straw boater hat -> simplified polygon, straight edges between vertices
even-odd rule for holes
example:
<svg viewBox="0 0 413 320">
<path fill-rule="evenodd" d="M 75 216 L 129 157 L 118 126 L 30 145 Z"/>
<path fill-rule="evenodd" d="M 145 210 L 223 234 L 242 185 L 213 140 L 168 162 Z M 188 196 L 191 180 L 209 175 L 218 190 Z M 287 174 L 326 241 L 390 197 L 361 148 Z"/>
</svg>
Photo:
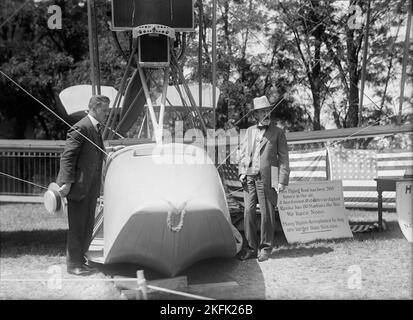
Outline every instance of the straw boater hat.
<svg viewBox="0 0 413 320">
<path fill-rule="evenodd" d="M 264 109 L 268 109 L 269 108 L 273 106 L 269 103 L 269 102 L 266 96 L 262 96 L 253 99 L 253 111 Z"/>
<path fill-rule="evenodd" d="M 44 205 L 48 213 L 55 215 L 60 215 L 64 213 L 66 214 L 67 213 L 67 209 L 66 198 L 62 197 L 59 191 L 60 187 L 59 185 L 53 182 L 48 186 L 48 190 L 45 192 L 44 197 Z"/>
</svg>

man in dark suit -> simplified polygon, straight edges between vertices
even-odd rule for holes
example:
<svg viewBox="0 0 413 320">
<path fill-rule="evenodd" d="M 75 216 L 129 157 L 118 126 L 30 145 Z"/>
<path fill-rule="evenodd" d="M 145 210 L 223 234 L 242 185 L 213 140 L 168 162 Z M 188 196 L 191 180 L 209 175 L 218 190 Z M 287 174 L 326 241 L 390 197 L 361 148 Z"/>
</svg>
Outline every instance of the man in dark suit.
<svg viewBox="0 0 413 320">
<path fill-rule="evenodd" d="M 89 102 L 89 114 L 75 124 L 67 133 L 67 138 L 64 150 L 60 160 L 60 169 L 57 180 L 60 187 L 60 194 L 67 197 L 68 211 L 68 226 L 66 260 L 68 273 L 78 275 L 87 275 L 95 271 L 86 264 L 85 254 L 87 251 L 92 237 L 97 199 L 100 193 L 102 170 L 102 164 L 105 153 L 101 132 L 101 126 L 105 121 L 108 114 L 110 101 L 106 96 L 96 95 L 91 98 Z"/>
<path fill-rule="evenodd" d="M 275 123 L 270 121 L 271 105 L 266 97 L 262 96 L 254 99 L 254 116 L 258 123 L 248 128 L 240 148 L 239 169 L 239 178 L 243 185 L 245 206 L 244 217 L 244 225 L 245 235 L 247 242 L 246 248 L 240 258 L 243 260 L 254 258 L 258 255 L 258 261 L 264 261 L 268 259 L 273 247 L 275 227 L 275 208 L 277 205 L 277 193 L 283 191 L 288 184 L 290 171 L 287 141 L 283 130 L 277 127 Z M 261 215 L 261 231 L 260 238 L 258 238 L 256 226 L 256 207 L 259 202 Z"/>
</svg>

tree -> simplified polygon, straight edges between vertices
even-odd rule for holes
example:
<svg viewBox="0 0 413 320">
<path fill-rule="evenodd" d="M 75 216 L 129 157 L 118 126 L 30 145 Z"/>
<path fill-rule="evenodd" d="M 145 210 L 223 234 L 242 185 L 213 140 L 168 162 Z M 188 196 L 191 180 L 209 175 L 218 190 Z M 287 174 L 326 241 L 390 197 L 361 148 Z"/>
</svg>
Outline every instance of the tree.
<svg viewBox="0 0 413 320">
<path fill-rule="evenodd" d="M 237 124 L 237 127 L 243 128 L 251 125 L 251 118 L 248 113 L 254 97 L 267 95 L 271 102 L 280 102 L 274 114 L 293 129 L 299 130 L 303 128 L 303 113 L 299 105 L 293 103 L 292 97 L 282 99 L 294 80 L 289 75 L 288 67 L 293 63 L 294 57 L 285 54 L 289 49 L 289 43 L 283 33 L 272 33 L 270 12 L 263 1 L 239 0 L 224 0 L 218 1 L 217 20 L 217 72 L 218 84 L 221 94 L 217 110 L 217 127 L 229 128 Z M 208 38 L 212 31 L 212 1 L 204 1 L 202 22 L 204 22 L 203 37 L 203 68 L 202 77 L 204 82 L 211 82 L 211 43 Z M 197 81 L 199 75 L 197 58 L 198 42 L 197 27 L 196 32 L 190 34 L 189 38 L 186 58 L 183 62 L 191 71 L 190 77 L 191 81 Z"/>
<path fill-rule="evenodd" d="M 304 66 L 304 73 L 307 78 L 307 82 L 312 94 L 312 108 L 313 114 L 312 118 L 313 130 L 321 130 L 321 125 L 320 117 L 323 97 L 327 88 L 326 83 L 329 80 L 332 69 L 328 66 L 328 55 L 322 49 L 322 41 L 325 36 L 326 25 L 325 20 L 329 18 L 333 9 L 328 2 L 316 1 L 306 1 L 297 3 L 293 2 L 285 4 L 278 2 L 279 7 L 283 13 L 282 19 L 289 28 L 293 34 L 297 52 Z"/>
<path fill-rule="evenodd" d="M 26 137 L 53 139 L 64 139 L 67 127 L 64 123 L 39 103 L 36 99 L 43 103 L 66 121 L 70 121 L 60 103 L 58 93 L 67 87 L 78 84 L 90 83 L 90 68 L 88 58 L 88 51 L 87 10 L 83 2 L 75 0 L 59 1 L 28 2 L 15 16 L 4 22 L 0 30 L 1 40 L 0 47 L 0 69 L 32 95 L 30 96 L 25 93 L 4 76 L 0 76 L 0 117 L 6 121 L 15 121 L 14 131 L 8 137 L 21 139 Z M 108 35 L 106 6 L 100 6 L 97 11 L 99 19 L 102 84 L 116 85 L 120 81 L 121 69 L 121 58 L 110 43 L 111 39 Z M 50 4 L 61 6 L 62 12 L 62 29 L 50 30 L 47 25 L 47 20 L 49 16 L 47 9 Z M 21 2 L 6 0 L 5 6 L 15 9 L 21 7 Z M 34 127 L 33 132 L 28 134 L 28 127 Z"/>
<path fill-rule="evenodd" d="M 336 67 L 341 83 L 341 89 L 343 93 L 343 99 L 339 103 L 332 105 L 334 119 L 337 127 L 355 127 L 358 123 L 359 101 L 359 90 L 358 86 L 361 73 L 361 62 L 360 51 L 364 40 L 364 29 L 363 20 L 360 14 L 366 11 L 366 2 L 350 0 L 348 6 L 358 6 L 360 10 L 349 14 L 341 7 L 336 7 L 334 14 L 335 18 L 331 18 L 328 23 L 329 27 L 323 39 L 329 54 Z M 402 20 L 403 9 L 406 1 L 394 2 L 387 0 L 371 2 L 371 14 L 368 58 L 367 81 L 376 87 L 375 92 L 384 99 L 387 94 L 387 87 L 382 90 L 383 78 L 389 80 L 389 74 L 394 66 L 394 56 L 401 54 L 391 42 L 394 41 L 394 31 L 398 29 Z M 384 110 L 384 104 L 376 111 L 377 107 L 373 102 L 373 112 L 367 108 L 363 111 L 366 124 L 370 119 L 377 122 L 377 117 L 381 118 L 389 116 L 389 110 Z M 357 18 L 360 20 L 352 27 L 352 21 Z M 368 95 L 367 100 L 373 101 Z"/>
<path fill-rule="evenodd" d="M 217 70 L 218 86 L 221 92 L 216 115 L 217 127 L 226 128 L 234 127 L 243 128 L 252 124 L 248 112 L 254 97 L 266 95 L 272 103 L 278 104 L 273 114 L 290 130 L 323 129 L 327 117 L 333 119 L 337 128 L 357 126 L 361 58 L 359 54 L 364 40 L 363 20 L 360 14 L 358 28 L 353 28 L 350 22 L 357 15 L 348 8 L 354 4 L 362 14 L 366 10 L 364 1 L 329 1 L 219 0 L 217 14 Z M 64 117 L 64 113 L 60 105 L 58 94 L 62 89 L 72 85 L 90 83 L 90 74 L 87 27 L 87 12 L 84 0 L 35 1 L 5 0 L 0 3 L 2 14 L 0 32 L 0 69 L 7 74 L 39 100 Z M 386 123 L 392 121 L 394 100 L 391 90 L 392 85 L 397 79 L 401 61 L 401 40 L 396 36 L 405 30 L 401 28 L 406 12 L 406 0 L 395 2 L 388 0 L 372 1 L 367 74 L 366 80 L 370 90 L 368 101 L 363 114 L 365 124 Z M 28 128 L 33 125 L 36 138 L 63 139 L 67 127 L 58 119 L 32 98 L 25 94 L 6 78 L 0 75 L 0 118 L 2 122 L 15 120 L 14 132 L 9 133 L 15 138 L 27 137 Z M 118 89 L 125 65 L 124 58 L 130 54 L 130 31 L 119 35 L 122 54 L 112 40 L 107 23 L 110 18 L 110 1 L 97 1 L 98 30 L 102 85 L 111 85 Z M 203 13 L 200 17 L 196 9 L 196 25 L 201 21 L 204 25 L 202 36 L 202 73 L 198 68 L 198 27 L 194 32 L 177 34 L 180 43 L 186 43 L 185 54 L 180 62 L 180 68 L 189 74 L 189 81 L 197 81 L 200 73 L 204 82 L 211 82 L 211 60 L 212 0 L 202 1 Z M 51 30 L 47 28 L 47 7 L 51 4 L 57 4 L 62 8 L 63 30 Z M 9 20 L 8 15 L 25 4 L 23 8 Z"/>
</svg>

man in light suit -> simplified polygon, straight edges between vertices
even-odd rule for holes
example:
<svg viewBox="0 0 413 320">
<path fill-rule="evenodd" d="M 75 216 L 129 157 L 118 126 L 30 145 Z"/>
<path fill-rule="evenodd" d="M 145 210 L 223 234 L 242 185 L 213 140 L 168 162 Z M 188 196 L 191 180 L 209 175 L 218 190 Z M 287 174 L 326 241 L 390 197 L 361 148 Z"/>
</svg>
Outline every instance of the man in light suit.
<svg viewBox="0 0 413 320">
<path fill-rule="evenodd" d="M 61 195 L 67 197 L 68 211 L 68 222 L 69 228 L 67 236 L 67 241 L 66 260 L 68 273 L 78 275 L 87 275 L 96 271 L 86 265 L 85 253 L 87 252 L 92 237 L 97 199 L 100 193 L 102 170 L 102 166 L 104 155 L 104 147 L 101 132 L 101 127 L 108 115 L 110 101 L 106 96 L 96 95 L 89 100 L 89 113 L 69 130 L 67 134 L 67 138 L 64 150 L 60 160 L 60 168 L 56 183 L 61 186 L 60 191 Z"/>
<path fill-rule="evenodd" d="M 277 193 L 283 191 L 288 184 L 290 171 L 287 141 L 283 130 L 270 121 L 271 106 L 265 95 L 254 99 L 253 103 L 254 107 L 253 112 L 258 123 L 248 128 L 240 148 L 239 169 L 239 178 L 243 185 L 245 206 L 244 217 L 244 225 L 245 235 L 247 242 L 246 248 L 240 258 L 244 260 L 257 257 L 260 262 L 268 259 L 271 253 L 273 247 L 275 227 L 275 208 L 277 205 Z M 257 234 L 256 223 L 256 207 L 259 202 L 261 215 L 261 233 L 259 238 Z"/>
</svg>

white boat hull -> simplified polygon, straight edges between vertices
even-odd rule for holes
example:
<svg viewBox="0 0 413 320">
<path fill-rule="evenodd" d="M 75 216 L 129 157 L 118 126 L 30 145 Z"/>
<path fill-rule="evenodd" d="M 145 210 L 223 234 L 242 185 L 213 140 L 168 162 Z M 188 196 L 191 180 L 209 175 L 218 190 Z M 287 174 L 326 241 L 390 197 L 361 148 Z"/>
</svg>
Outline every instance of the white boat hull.
<svg viewBox="0 0 413 320">
<path fill-rule="evenodd" d="M 127 147 L 117 152 L 109 163 L 105 179 L 104 194 L 104 263 L 135 263 L 171 276 L 175 275 L 195 262 L 212 257 L 233 257 L 238 252 L 223 187 L 217 171 L 214 165 L 202 149 L 193 146 L 180 144 L 170 144 L 154 150 L 155 144 Z"/>
</svg>

